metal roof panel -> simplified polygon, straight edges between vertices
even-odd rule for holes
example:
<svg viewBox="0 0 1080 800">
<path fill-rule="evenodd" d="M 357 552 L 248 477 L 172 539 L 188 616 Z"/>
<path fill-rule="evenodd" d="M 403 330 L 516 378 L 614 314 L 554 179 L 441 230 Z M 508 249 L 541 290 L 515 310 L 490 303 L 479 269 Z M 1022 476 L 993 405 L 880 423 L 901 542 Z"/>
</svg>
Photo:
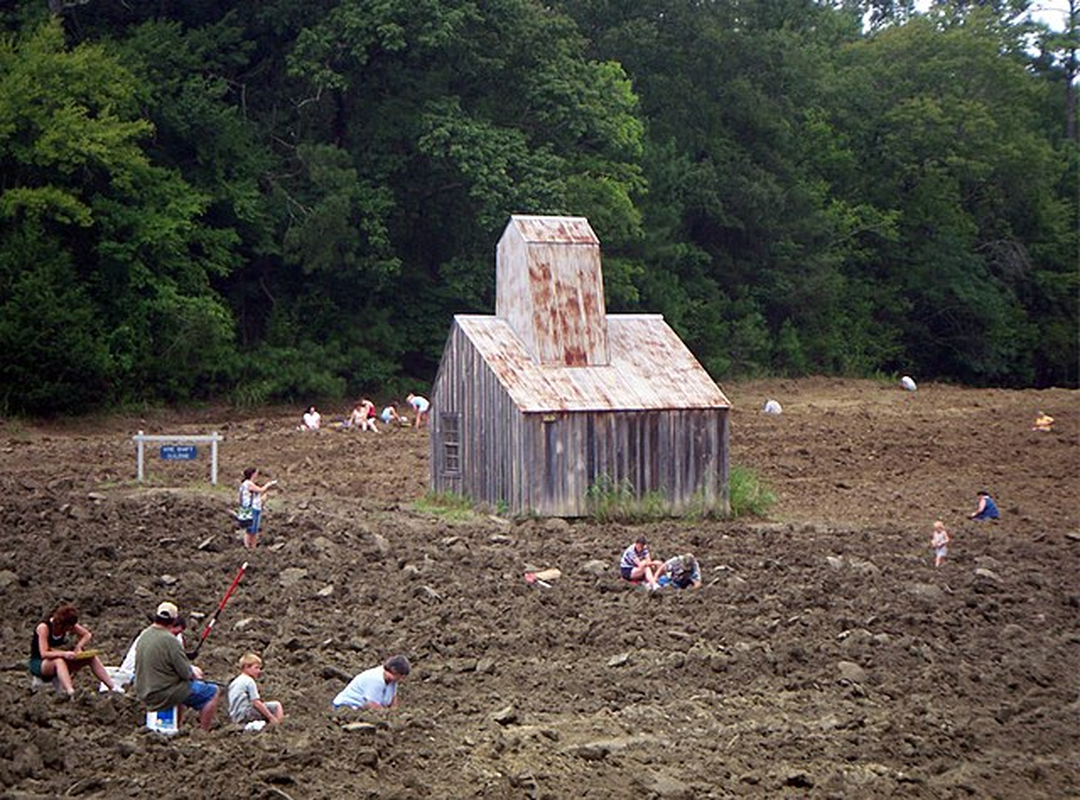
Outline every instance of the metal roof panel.
<svg viewBox="0 0 1080 800">
<path fill-rule="evenodd" d="M 607 315 L 610 363 L 602 366 L 571 366 L 537 363 L 506 321 L 490 316 L 458 315 L 455 320 L 495 374 L 518 407 L 525 412 L 726 408 L 731 405 L 720 389 L 660 315 Z"/>
</svg>

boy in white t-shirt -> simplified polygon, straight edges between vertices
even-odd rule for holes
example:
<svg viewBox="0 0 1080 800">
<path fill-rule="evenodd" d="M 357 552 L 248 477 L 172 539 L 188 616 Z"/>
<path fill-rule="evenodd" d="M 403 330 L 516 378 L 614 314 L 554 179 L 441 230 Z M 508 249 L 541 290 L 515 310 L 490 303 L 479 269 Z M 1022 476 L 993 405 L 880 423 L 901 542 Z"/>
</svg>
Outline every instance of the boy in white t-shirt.
<svg viewBox="0 0 1080 800">
<path fill-rule="evenodd" d="M 261 721 L 273 725 L 278 724 L 285 718 L 282 703 L 275 701 L 262 701 L 256 681 L 262 674 L 262 659 L 256 654 L 248 652 L 239 659 L 240 674 L 230 684 L 228 690 L 228 710 L 230 718 L 235 723 L 244 724 Z"/>
</svg>

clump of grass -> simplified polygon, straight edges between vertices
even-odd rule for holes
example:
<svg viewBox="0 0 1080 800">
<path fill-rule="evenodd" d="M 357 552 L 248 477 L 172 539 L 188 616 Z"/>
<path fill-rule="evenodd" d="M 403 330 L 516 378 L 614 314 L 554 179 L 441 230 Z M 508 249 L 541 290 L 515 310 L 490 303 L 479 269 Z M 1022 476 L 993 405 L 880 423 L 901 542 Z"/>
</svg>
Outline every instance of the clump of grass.
<svg viewBox="0 0 1080 800">
<path fill-rule="evenodd" d="M 590 516 L 601 522 L 621 521 L 626 522 L 639 522 L 654 521 L 670 516 L 670 503 L 661 491 L 651 491 L 637 497 L 633 485 L 629 480 L 615 481 L 606 475 L 601 475 L 586 491 L 586 502 Z"/>
<path fill-rule="evenodd" d="M 464 496 L 451 492 L 429 492 L 413 504 L 413 508 L 418 511 L 434 515 L 450 521 L 468 521 L 476 516 L 472 502 Z"/>
<path fill-rule="evenodd" d="M 776 494 L 750 469 L 736 466 L 730 469 L 729 480 L 730 518 L 745 516 L 765 517 L 777 500 Z"/>
</svg>

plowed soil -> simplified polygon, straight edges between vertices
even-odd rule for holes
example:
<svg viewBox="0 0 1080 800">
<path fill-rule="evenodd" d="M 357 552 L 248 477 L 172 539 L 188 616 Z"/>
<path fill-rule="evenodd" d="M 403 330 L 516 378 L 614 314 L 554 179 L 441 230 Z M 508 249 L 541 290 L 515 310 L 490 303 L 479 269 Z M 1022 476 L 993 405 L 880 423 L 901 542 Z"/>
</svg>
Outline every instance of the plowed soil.
<svg viewBox="0 0 1080 800">
<path fill-rule="evenodd" d="M 434 513 L 425 504 L 429 438 L 424 430 L 396 429 L 377 434 L 296 431 L 299 410 L 169 412 L 49 423 L 0 422 L 0 667 L 0 796 L 254 798 L 961 797 L 1056 798 L 1080 795 L 1080 392 L 976 390 L 929 384 L 910 394 L 888 383 L 810 379 L 730 384 L 732 463 L 751 468 L 779 498 L 766 519 L 629 523 L 500 518 L 486 513 Z M 188 644 L 195 642 L 242 562 L 250 566 L 197 659 L 210 679 L 227 685 L 239 656 L 250 649 L 264 656 L 263 696 L 284 702 L 287 718 L 280 728 L 244 733 L 220 711 L 217 729 L 204 734 L 191 716 L 171 739 L 147 731 L 135 697 L 99 695 L 89 674 L 78 675 L 76 700 L 62 700 L 48 687 L 32 692 L 25 664 L 33 625 L 61 601 L 73 601 L 115 665 L 161 599 L 172 599 L 191 617 Z M 641 531 L 661 556 L 692 550 L 703 564 L 704 588 L 650 595 L 619 580 L 618 554 Z M 401 708 L 387 713 L 333 712 L 329 702 L 350 676 L 401 651 L 415 667 L 401 689 Z M 194 462 L 164 462 L 150 449 L 148 482 L 136 484 L 133 433 L 223 433 L 219 487 L 210 487 L 207 446 Z M 280 481 L 281 491 L 269 497 L 259 549 L 245 552 L 229 515 L 244 466 Z M 935 570 L 929 540 L 935 518 L 944 520 L 953 538 L 945 565 Z M 991 491 L 1003 511 L 1000 522 L 969 521 L 979 489 Z M 530 567 L 558 567 L 564 573 L 549 589 L 529 586 L 522 575 Z M 1058 419 L 1051 434 L 1029 430 L 1039 410 Z M 781 417 L 759 413 L 767 396 L 784 404 Z"/>
</svg>

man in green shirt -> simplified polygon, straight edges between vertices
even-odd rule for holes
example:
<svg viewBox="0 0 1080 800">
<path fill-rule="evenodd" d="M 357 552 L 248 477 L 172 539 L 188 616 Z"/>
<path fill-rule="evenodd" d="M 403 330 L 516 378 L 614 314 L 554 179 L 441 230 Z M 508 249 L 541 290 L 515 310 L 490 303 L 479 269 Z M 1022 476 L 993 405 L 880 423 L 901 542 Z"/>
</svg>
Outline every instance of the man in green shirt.
<svg viewBox="0 0 1080 800">
<path fill-rule="evenodd" d="M 140 636 L 136 645 L 135 688 L 139 700 L 146 704 L 148 711 L 158 711 L 180 705 L 191 707 L 198 712 L 200 727 L 210 731 L 221 693 L 215 684 L 203 681 L 203 671 L 190 663 L 175 634 L 185 625 L 176 606 L 170 602 L 163 602 L 158 607 L 152 624 Z"/>
</svg>

